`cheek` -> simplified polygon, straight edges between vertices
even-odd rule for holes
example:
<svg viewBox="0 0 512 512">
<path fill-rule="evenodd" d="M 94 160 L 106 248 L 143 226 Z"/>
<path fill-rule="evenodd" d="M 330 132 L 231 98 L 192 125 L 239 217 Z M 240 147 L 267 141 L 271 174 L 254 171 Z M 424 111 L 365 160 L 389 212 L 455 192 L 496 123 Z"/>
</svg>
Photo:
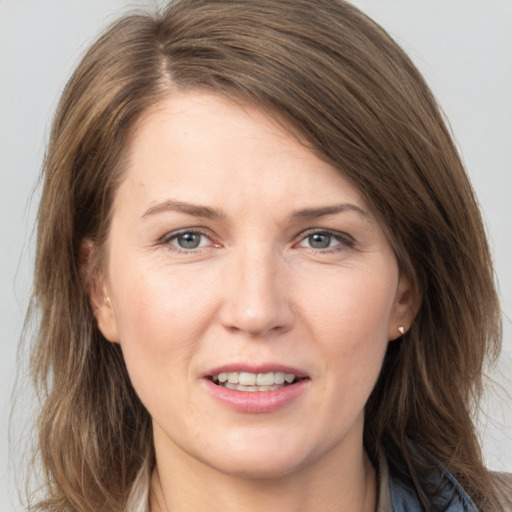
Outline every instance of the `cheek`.
<svg viewBox="0 0 512 512">
<path fill-rule="evenodd" d="M 189 274 L 185 277 L 178 271 L 171 272 L 164 266 L 158 268 L 154 266 L 134 265 L 126 261 L 117 267 L 112 266 L 111 279 L 114 294 L 113 301 L 120 342 L 128 369 L 134 385 L 145 380 L 157 381 L 177 377 L 184 379 L 188 364 L 213 313 L 215 303 L 213 299 L 211 286 L 203 286 L 201 280 Z"/>
<path fill-rule="evenodd" d="M 207 308 L 213 304 L 211 297 L 213 288 L 208 282 L 203 272 L 192 272 L 188 269 L 173 268 L 161 262 L 145 264 L 143 258 L 139 258 L 140 261 L 131 262 L 126 260 L 118 265 L 112 264 L 111 279 L 115 294 L 114 298 L 117 305 L 116 312 L 121 340 L 131 338 L 134 332 L 150 332 L 161 335 L 156 337 L 155 341 L 161 337 L 169 339 L 173 334 L 180 334 L 186 338 L 193 336 L 198 324 L 208 316 Z"/>
<path fill-rule="evenodd" d="M 181 411 L 189 417 L 195 413 L 190 409 L 186 396 L 192 380 L 191 363 L 197 350 L 211 314 L 212 303 L 209 288 L 200 287 L 198 280 L 183 279 L 166 271 L 155 272 L 154 268 L 137 270 L 132 265 L 129 280 L 113 272 L 111 282 L 121 284 L 116 289 L 116 314 L 120 343 L 130 379 L 136 392 L 151 415 L 163 424 Z M 183 397 L 182 400 L 169 400 L 170 395 Z"/>
<path fill-rule="evenodd" d="M 317 346 L 322 351 L 324 366 L 321 373 L 328 376 L 324 385 L 344 403 L 352 402 L 353 406 L 362 407 L 377 380 L 384 357 L 388 342 L 389 325 L 395 297 L 395 282 L 391 273 L 391 279 L 372 277 L 369 272 L 364 275 L 354 273 L 356 278 L 339 279 L 338 283 L 324 286 L 322 293 L 312 294 L 305 308 L 309 316 L 308 325 Z"/>
<path fill-rule="evenodd" d="M 339 341 L 334 345 L 340 348 L 354 346 L 377 344 L 387 341 L 388 329 L 394 306 L 398 276 L 388 267 L 388 272 L 371 272 L 366 269 L 354 270 L 342 270 L 329 276 L 309 283 L 303 281 L 304 290 L 308 287 L 309 293 L 301 293 L 308 300 L 303 307 L 310 319 L 310 323 L 320 333 L 319 338 L 332 340 L 334 338 Z M 315 293 L 310 292 L 316 289 Z"/>
</svg>

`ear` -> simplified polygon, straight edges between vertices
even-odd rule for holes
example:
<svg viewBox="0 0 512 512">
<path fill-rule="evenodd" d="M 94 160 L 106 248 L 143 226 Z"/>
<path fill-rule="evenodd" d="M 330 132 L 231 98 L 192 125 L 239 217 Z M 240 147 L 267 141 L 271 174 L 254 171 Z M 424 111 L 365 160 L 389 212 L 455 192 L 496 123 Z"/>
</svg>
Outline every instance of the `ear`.
<svg viewBox="0 0 512 512">
<path fill-rule="evenodd" d="M 84 240 L 81 245 L 81 268 L 82 280 L 85 286 L 89 301 L 91 307 L 97 323 L 98 328 L 104 337 L 111 342 L 118 343 L 119 339 L 115 312 L 112 300 L 109 295 L 107 283 L 104 272 L 97 263 L 98 259 L 98 250 L 96 245 L 90 240 Z"/>
<path fill-rule="evenodd" d="M 399 278 L 395 300 L 390 318 L 388 340 L 394 340 L 400 337 L 409 330 L 412 323 L 418 311 L 421 304 L 421 297 L 409 278 L 402 273 Z"/>
</svg>

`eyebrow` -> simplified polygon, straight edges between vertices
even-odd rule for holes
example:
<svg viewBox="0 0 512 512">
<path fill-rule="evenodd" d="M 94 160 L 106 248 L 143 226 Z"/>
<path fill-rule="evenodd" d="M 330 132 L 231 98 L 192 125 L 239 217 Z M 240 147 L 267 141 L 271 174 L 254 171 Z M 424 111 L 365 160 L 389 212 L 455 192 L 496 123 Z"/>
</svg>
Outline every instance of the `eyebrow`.
<svg viewBox="0 0 512 512">
<path fill-rule="evenodd" d="M 198 205 L 181 201 L 171 200 L 167 200 L 149 208 L 141 217 L 145 217 L 168 211 L 175 211 L 187 214 L 192 216 L 213 219 L 225 219 L 226 215 L 223 212 L 207 206 Z"/>
<path fill-rule="evenodd" d="M 171 200 L 167 200 L 149 208 L 141 217 L 145 217 L 168 211 L 175 211 L 197 217 L 218 220 L 227 218 L 226 214 L 222 211 L 206 206 L 181 201 Z M 369 215 L 362 209 L 354 204 L 346 203 L 329 206 L 303 209 L 292 212 L 291 219 L 309 219 L 351 211 L 355 212 L 367 219 Z"/>
<path fill-rule="evenodd" d="M 292 215 L 292 218 L 301 219 L 305 219 L 316 218 L 324 216 L 331 215 L 348 211 L 352 211 L 357 213 L 362 216 L 366 219 L 368 219 L 368 213 L 359 207 L 353 204 L 349 203 L 343 203 L 343 204 L 314 208 L 303 209 L 295 211 Z"/>
</svg>

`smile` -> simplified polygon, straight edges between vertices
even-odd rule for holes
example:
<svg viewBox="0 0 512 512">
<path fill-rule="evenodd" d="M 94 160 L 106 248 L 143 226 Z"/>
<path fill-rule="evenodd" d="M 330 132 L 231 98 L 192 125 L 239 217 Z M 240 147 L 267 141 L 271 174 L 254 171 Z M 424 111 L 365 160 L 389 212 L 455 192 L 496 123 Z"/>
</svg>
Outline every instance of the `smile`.
<svg viewBox="0 0 512 512">
<path fill-rule="evenodd" d="M 289 406 L 306 393 L 311 384 L 311 378 L 299 369 L 289 368 L 273 364 L 262 364 L 258 367 L 249 368 L 243 364 L 231 364 L 216 369 L 205 375 L 203 381 L 208 391 L 215 400 L 235 411 L 241 413 L 272 413 Z"/>
<path fill-rule="evenodd" d="M 238 391 L 253 392 L 273 391 L 287 386 L 297 381 L 297 376 L 291 373 L 278 372 L 256 373 L 243 371 L 239 372 L 222 372 L 211 377 L 214 383 L 225 388 Z"/>
</svg>

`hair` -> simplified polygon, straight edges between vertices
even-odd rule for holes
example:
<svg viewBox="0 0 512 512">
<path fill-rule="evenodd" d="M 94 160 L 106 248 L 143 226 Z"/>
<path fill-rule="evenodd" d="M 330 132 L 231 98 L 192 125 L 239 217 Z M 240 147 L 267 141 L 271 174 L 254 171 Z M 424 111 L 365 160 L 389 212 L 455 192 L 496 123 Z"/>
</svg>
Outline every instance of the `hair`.
<svg viewBox="0 0 512 512">
<path fill-rule="evenodd" d="M 49 511 L 122 510 L 143 461 L 153 460 L 151 418 L 131 386 L 119 346 L 105 341 L 97 327 L 88 296 L 88 277 L 84 275 L 83 240 L 92 240 L 99 249 L 97 268 L 108 236 L 113 198 L 123 173 L 129 139 L 142 113 L 173 91 L 202 89 L 247 102 L 270 113 L 359 189 L 377 216 L 395 252 L 401 272 L 409 277 L 422 303 L 408 333 L 389 345 L 381 374 L 366 406 L 364 445 L 374 464 L 379 450 L 384 449 L 392 471 L 415 488 L 425 510 L 436 510 L 435 491 L 425 474 L 440 463 L 452 473 L 482 510 L 493 509 L 492 481 L 483 463 L 474 421 L 482 386 L 484 365 L 498 355 L 501 337 L 500 312 L 487 240 L 475 196 L 437 103 L 419 72 L 401 48 L 379 26 L 344 0 L 177 0 L 159 13 L 130 13 L 112 24 L 87 52 L 65 88 L 54 119 L 44 166 L 44 184 L 38 216 L 37 247 L 32 311 L 39 314 L 39 329 L 32 356 L 32 374 L 43 403 L 38 420 L 38 456 L 45 474 L 45 497 L 33 509 Z"/>
</svg>

